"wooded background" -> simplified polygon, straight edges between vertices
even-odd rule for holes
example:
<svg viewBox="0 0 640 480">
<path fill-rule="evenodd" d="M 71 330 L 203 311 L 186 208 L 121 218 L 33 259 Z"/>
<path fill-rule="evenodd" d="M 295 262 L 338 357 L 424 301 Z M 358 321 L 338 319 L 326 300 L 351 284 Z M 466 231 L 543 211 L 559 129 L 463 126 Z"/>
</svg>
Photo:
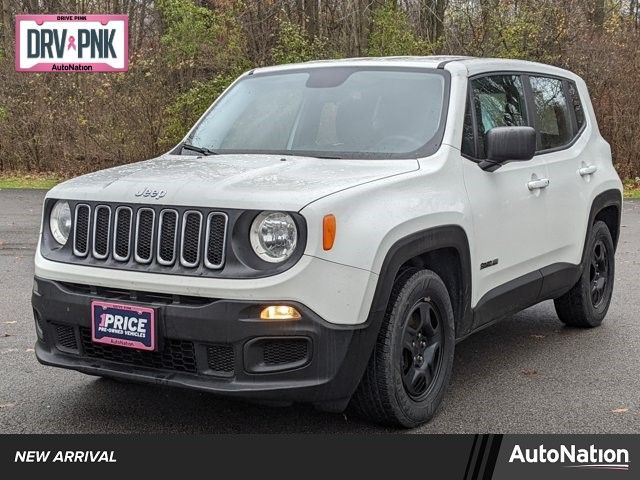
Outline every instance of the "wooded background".
<svg viewBox="0 0 640 480">
<path fill-rule="evenodd" d="M 153 157 L 175 145 L 210 103 L 237 75 L 251 67 L 316 59 L 358 56 L 453 54 L 515 58 L 539 61 L 567 68 L 581 75 L 589 86 L 602 133 L 612 146 L 617 169 L 623 178 L 640 177 L 640 136 L 636 132 L 640 119 L 640 0 L 267 0 L 3 0 L 0 21 L 0 171 L 52 172 L 70 175 Z M 53 74 L 18 73 L 14 71 L 14 15 L 21 13 L 124 13 L 129 15 L 130 65 L 128 73 L 110 74 L 63 73 Z"/>
</svg>

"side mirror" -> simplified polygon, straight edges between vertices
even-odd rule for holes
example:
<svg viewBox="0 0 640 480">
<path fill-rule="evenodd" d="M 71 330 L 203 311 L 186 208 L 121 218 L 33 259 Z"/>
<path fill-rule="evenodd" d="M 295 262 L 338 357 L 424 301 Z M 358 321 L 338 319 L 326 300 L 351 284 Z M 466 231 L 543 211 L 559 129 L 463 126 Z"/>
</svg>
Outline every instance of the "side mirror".
<svg viewBox="0 0 640 480">
<path fill-rule="evenodd" d="M 535 154 L 536 148 L 536 134 L 534 128 L 527 126 L 512 126 L 508 127 L 495 127 L 488 131 L 485 136 L 485 143 L 487 159 L 482 161 L 479 166 L 484 170 L 489 171 L 494 171 L 505 163 L 513 161 L 527 161 L 532 159 Z"/>
</svg>

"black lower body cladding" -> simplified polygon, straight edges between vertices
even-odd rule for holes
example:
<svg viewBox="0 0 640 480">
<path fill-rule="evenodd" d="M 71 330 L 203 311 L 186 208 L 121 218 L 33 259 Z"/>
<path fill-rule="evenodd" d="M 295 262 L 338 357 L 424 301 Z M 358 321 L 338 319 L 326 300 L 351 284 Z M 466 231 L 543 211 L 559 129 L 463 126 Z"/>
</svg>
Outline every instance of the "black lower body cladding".
<svg viewBox="0 0 640 480">
<path fill-rule="evenodd" d="M 32 300 L 39 338 L 36 345 L 36 356 L 42 364 L 80 371 L 89 374 L 198 389 L 226 395 L 273 402 L 307 402 L 329 410 L 340 410 L 345 408 L 359 381 L 370 354 L 370 326 L 346 327 L 329 324 L 303 305 L 287 302 L 301 313 L 301 319 L 286 321 L 259 320 L 260 310 L 270 302 L 233 301 L 146 293 L 62 283 L 36 278 Z M 151 306 L 157 309 L 157 347 L 155 351 L 143 351 L 91 342 L 91 305 L 93 299 L 127 304 Z"/>
</svg>

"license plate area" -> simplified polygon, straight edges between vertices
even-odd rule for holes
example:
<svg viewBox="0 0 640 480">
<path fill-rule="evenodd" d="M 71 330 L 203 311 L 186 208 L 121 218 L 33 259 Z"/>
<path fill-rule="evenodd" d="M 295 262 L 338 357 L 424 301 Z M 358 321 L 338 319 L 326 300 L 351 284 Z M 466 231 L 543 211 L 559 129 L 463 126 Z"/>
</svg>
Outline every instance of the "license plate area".
<svg viewBox="0 0 640 480">
<path fill-rule="evenodd" d="M 157 346 L 156 324 L 157 317 L 155 308 L 94 300 L 91 304 L 92 325 L 91 330 L 92 342 L 147 351 L 155 351 Z"/>
</svg>

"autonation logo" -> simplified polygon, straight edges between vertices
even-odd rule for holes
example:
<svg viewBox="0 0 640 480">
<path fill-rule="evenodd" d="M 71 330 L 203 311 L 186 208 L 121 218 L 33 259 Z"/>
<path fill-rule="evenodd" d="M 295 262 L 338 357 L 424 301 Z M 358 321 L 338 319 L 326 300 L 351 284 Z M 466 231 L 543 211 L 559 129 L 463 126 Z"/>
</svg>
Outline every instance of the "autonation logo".
<svg viewBox="0 0 640 480">
<path fill-rule="evenodd" d="M 565 464 L 564 467 L 573 468 L 614 470 L 630 470 L 629 452 L 627 449 L 604 449 L 591 445 L 587 448 L 579 448 L 574 445 L 562 445 L 558 448 L 547 448 L 543 445 L 540 445 L 536 448 L 523 448 L 516 444 L 510 456 L 509 463 L 525 463 L 529 464 L 544 463 L 556 463 Z"/>
</svg>

